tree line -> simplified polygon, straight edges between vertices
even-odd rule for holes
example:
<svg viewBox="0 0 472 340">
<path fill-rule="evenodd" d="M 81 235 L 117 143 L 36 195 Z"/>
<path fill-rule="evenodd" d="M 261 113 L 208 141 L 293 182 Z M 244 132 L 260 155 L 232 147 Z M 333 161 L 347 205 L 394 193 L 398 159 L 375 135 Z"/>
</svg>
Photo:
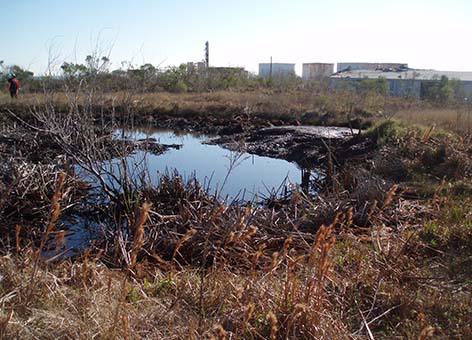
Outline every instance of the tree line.
<svg viewBox="0 0 472 340">
<path fill-rule="evenodd" d="M 36 93 L 46 89 L 60 91 L 66 87 L 70 89 L 86 83 L 104 91 L 124 91 L 131 90 L 144 93 L 149 92 L 169 92 L 173 93 L 202 92 L 221 90 L 246 91 L 261 89 L 269 89 L 283 92 L 304 88 L 308 88 L 322 94 L 332 89 L 327 79 L 323 80 L 304 82 L 300 77 L 293 75 L 282 77 L 261 77 L 236 67 L 202 67 L 198 64 L 191 63 L 161 68 L 148 63 L 136 67 L 129 62 L 122 62 L 119 69 L 110 70 L 111 64 L 108 57 L 100 57 L 88 55 L 82 63 L 64 62 L 60 67 L 60 72 L 53 75 L 34 76 L 33 72 L 16 65 L 7 66 L 0 60 L 0 80 L 5 83 L 9 73 L 14 73 L 21 82 L 22 91 Z M 441 104 L 446 104 L 464 99 L 460 87 L 459 81 L 442 76 L 438 79 L 423 83 L 421 91 L 421 99 Z M 389 96 L 387 82 L 384 77 L 376 79 L 362 79 L 355 84 L 346 82 L 345 86 L 340 86 L 341 90 L 354 92 L 361 95 L 372 94 L 380 96 Z"/>
</svg>

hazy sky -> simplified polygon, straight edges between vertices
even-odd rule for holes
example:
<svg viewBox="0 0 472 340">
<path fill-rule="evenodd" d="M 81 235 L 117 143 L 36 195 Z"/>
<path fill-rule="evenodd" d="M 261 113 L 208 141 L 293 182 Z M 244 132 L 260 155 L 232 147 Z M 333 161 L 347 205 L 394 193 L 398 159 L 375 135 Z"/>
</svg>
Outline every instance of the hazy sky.
<svg viewBox="0 0 472 340">
<path fill-rule="evenodd" d="M 299 73 L 303 62 L 335 62 L 350 61 L 381 62 L 408 62 L 410 67 L 472 71 L 472 0 L 399 0 L 393 1 L 369 0 L 345 1 L 294 0 L 290 1 L 264 0 L 240 0 L 236 1 L 212 0 L 189 1 L 181 0 L 108 0 L 2 0 L 1 8 L 3 23 L 0 33 L 0 59 L 7 64 L 18 64 L 39 73 L 46 71 L 48 55 L 52 55 L 56 67 L 64 61 L 80 62 L 99 45 L 101 54 L 109 54 L 114 68 L 118 68 L 123 60 L 137 64 L 150 63 L 163 66 L 203 60 L 205 40 L 210 41 L 210 64 L 214 66 L 243 66 L 252 71 L 257 71 L 258 62 L 268 62 L 272 56 L 274 62 L 295 62 Z"/>
</svg>

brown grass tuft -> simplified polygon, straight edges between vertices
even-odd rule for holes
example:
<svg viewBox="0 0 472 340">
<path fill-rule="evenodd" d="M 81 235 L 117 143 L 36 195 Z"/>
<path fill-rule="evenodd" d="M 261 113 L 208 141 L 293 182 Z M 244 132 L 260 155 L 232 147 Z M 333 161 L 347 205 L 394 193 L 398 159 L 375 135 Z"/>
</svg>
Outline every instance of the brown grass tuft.
<svg viewBox="0 0 472 340">
<path fill-rule="evenodd" d="M 130 267 L 134 267 L 136 263 L 137 256 L 142 247 L 144 243 L 144 225 L 148 218 L 152 205 L 145 201 L 140 209 L 133 228 L 134 232 L 133 242 L 133 246 L 130 255 Z"/>
<path fill-rule="evenodd" d="M 272 311 L 268 311 L 270 312 L 266 315 L 266 319 L 269 323 L 270 329 L 270 334 L 269 339 L 271 340 L 275 340 L 277 336 L 278 326 L 277 327 L 278 323 L 277 318 L 273 312 Z"/>
<path fill-rule="evenodd" d="M 193 236 L 197 233 L 197 230 L 193 228 L 190 228 L 179 240 L 176 246 L 172 255 L 172 260 L 174 260 L 179 250 L 185 242 L 186 242 Z"/>
</svg>

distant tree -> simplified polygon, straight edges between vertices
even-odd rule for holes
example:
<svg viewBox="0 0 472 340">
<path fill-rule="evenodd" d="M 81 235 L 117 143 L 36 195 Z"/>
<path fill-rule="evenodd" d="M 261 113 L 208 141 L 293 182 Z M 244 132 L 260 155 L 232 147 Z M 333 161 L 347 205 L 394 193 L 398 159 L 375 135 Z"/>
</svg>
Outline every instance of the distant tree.
<svg viewBox="0 0 472 340">
<path fill-rule="evenodd" d="M 453 92 L 454 100 L 457 102 L 463 102 L 465 97 L 466 97 L 466 94 L 460 80 L 458 79 L 450 79 L 449 82 L 450 85 L 453 90 Z"/>
<path fill-rule="evenodd" d="M 138 76 L 140 83 L 141 81 L 141 86 L 147 89 L 152 89 L 156 83 L 156 79 L 158 71 L 156 67 L 149 63 L 147 63 L 140 66 L 139 70 L 135 70 L 134 76 Z"/>
<path fill-rule="evenodd" d="M 147 77 L 152 77 L 156 75 L 156 71 L 157 71 L 156 67 L 149 63 L 147 63 L 140 66 L 140 70 L 142 71 L 144 76 Z"/>
<path fill-rule="evenodd" d="M 76 64 L 72 63 L 64 62 L 61 67 L 61 68 L 63 72 L 64 76 L 68 77 L 79 78 L 84 76 L 87 75 L 88 69 L 84 64 Z"/>
<path fill-rule="evenodd" d="M 104 73 L 108 73 L 108 68 L 110 64 L 110 60 L 109 58 L 105 56 L 99 57 L 92 55 L 88 55 L 85 60 L 88 71 L 88 73 L 93 75 L 95 74 Z"/>
<path fill-rule="evenodd" d="M 290 91 L 299 87 L 303 84 L 302 78 L 298 76 L 295 74 L 288 74 L 290 75 L 282 76 L 278 76 L 270 77 L 266 78 L 266 86 L 280 92 Z"/>
<path fill-rule="evenodd" d="M 238 89 L 248 85 L 248 74 L 242 70 L 238 68 L 229 68 L 212 68 L 208 69 L 207 76 L 207 88 L 211 90 L 218 90 L 222 89 L 226 90 L 233 89 Z"/>
<path fill-rule="evenodd" d="M 158 84 L 165 90 L 172 92 L 176 92 L 180 93 L 188 91 L 188 87 L 186 83 L 187 68 L 185 64 L 182 64 L 178 67 L 168 67 L 164 72 L 159 72 L 158 77 Z"/>
<path fill-rule="evenodd" d="M 439 104 L 446 104 L 452 102 L 460 91 L 460 82 L 456 80 L 449 80 L 447 76 L 442 76 L 438 79 L 436 78 L 431 81 L 424 82 L 422 88 L 422 98 Z"/>
<path fill-rule="evenodd" d="M 440 103 L 447 103 L 453 100 L 454 96 L 454 86 L 452 82 L 446 76 L 442 76 L 440 80 L 439 85 L 437 96 L 439 100 Z"/>
<path fill-rule="evenodd" d="M 387 82 L 385 78 L 379 77 L 381 78 L 371 79 L 366 78 L 361 80 L 360 79 L 358 86 L 358 90 L 363 94 L 367 94 L 372 93 L 382 95 L 386 95 L 387 91 Z"/>
<path fill-rule="evenodd" d="M 0 60 L 0 81 L 3 83 L 5 80 L 4 62 L 3 60 Z M 4 88 L 2 87 L 4 86 L 0 86 L 0 89 Z"/>
</svg>

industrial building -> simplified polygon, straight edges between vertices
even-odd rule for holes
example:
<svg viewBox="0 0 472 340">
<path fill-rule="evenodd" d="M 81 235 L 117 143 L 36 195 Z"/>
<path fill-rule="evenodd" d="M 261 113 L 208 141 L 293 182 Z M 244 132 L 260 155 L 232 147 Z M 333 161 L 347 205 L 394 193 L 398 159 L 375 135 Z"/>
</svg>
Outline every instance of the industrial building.
<svg viewBox="0 0 472 340">
<path fill-rule="evenodd" d="M 387 86 L 387 94 L 393 96 L 406 96 L 418 98 L 422 98 L 428 85 L 438 81 L 444 76 L 451 80 L 459 80 L 459 86 L 458 91 L 465 97 L 472 97 L 472 72 L 462 72 L 423 70 L 408 69 L 401 71 L 397 69 L 393 71 L 379 70 L 353 70 L 336 73 L 330 77 L 330 86 L 333 88 L 339 88 L 341 84 L 345 85 L 348 84 L 355 88 L 359 82 L 365 79 L 377 79 L 382 78 L 386 80 Z"/>
<path fill-rule="evenodd" d="M 303 80 L 307 81 L 312 80 L 320 80 L 326 78 L 330 76 L 334 73 L 334 64 L 330 63 L 304 63 L 302 66 L 302 76 Z"/>
<path fill-rule="evenodd" d="M 207 69 L 206 63 L 202 61 L 203 62 L 187 62 L 186 67 L 187 72 L 188 74 L 201 73 Z"/>
<path fill-rule="evenodd" d="M 295 75 L 295 64 L 289 63 L 260 63 L 259 66 L 259 76 L 264 77 L 272 77 L 276 78 L 285 77 L 292 75 Z"/>
<path fill-rule="evenodd" d="M 337 72 L 349 71 L 362 70 L 391 70 L 408 69 L 408 63 L 376 63 L 354 62 L 342 62 L 337 64 Z"/>
</svg>

